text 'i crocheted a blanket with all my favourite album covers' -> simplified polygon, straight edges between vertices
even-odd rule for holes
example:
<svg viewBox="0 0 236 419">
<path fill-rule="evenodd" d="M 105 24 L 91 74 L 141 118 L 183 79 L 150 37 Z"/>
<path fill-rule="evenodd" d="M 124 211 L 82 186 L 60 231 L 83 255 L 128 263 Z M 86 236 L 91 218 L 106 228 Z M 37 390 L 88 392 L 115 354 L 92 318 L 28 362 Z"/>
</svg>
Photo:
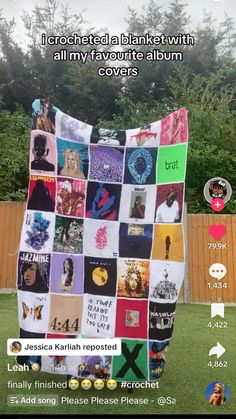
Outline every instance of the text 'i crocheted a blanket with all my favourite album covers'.
<svg viewBox="0 0 236 419">
<path fill-rule="evenodd" d="M 40 370 L 58 374 L 70 374 L 73 368 L 73 376 L 94 380 L 98 378 L 128 381 L 158 380 L 163 372 L 167 350 L 173 332 L 176 304 L 185 273 L 185 245 L 183 224 L 184 196 L 188 135 L 187 110 L 181 107 L 159 121 L 134 129 L 118 130 L 98 128 L 82 122 L 64 113 L 47 101 L 36 99 L 33 103 L 33 113 L 29 155 L 29 174 L 28 198 L 23 222 L 17 268 L 18 314 L 21 338 L 121 338 L 122 355 L 110 356 L 36 356 Z M 30 357 L 18 356 L 18 363 L 27 363 Z"/>
</svg>

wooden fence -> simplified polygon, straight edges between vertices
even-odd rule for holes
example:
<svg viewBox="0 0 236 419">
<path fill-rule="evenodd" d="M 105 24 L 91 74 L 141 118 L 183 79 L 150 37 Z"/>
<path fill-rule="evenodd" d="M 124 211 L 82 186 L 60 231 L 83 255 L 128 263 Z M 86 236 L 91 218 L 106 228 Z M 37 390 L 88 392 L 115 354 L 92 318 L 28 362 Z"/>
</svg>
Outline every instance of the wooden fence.
<svg viewBox="0 0 236 419">
<path fill-rule="evenodd" d="M 192 215 L 187 215 L 185 229 L 187 232 L 187 259 L 185 280 L 180 295 L 180 301 L 187 302 L 191 302 L 208 303 L 212 301 L 217 302 L 221 302 L 236 303 L 236 215 Z M 17 255 L 25 206 L 26 203 L 0 202 L 0 290 L 15 288 Z M 215 280 L 209 276 L 208 270 L 210 265 L 217 262 L 225 265 L 227 269 L 227 273 L 224 279 L 220 281 Z M 223 238 L 218 242 L 214 240 L 209 233 L 209 226 L 212 224 L 225 224 L 227 228 L 227 232 Z M 209 243 L 213 243 L 226 245 L 227 249 L 208 249 Z M 212 284 L 217 283 L 227 283 L 227 288 L 213 288 Z"/>
<path fill-rule="evenodd" d="M 21 230 L 25 208 L 25 203 L 5 202 L 0 202 L 0 288 L 3 289 L 11 288 L 15 288 L 16 278 L 16 269 L 17 255 L 20 239 Z"/>
<path fill-rule="evenodd" d="M 194 302 L 221 302 L 236 303 L 236 215 L 212 215 L 187 215 L 187 238 L 188 244 L 187 249 L 188 253 L 187 258 L 187 272 L 186 279 L 189 297 L 189 301 Z M 208 269 L 214 263 L 223 263 L 227 269 L 225 277 L 220 281 L 215 280 L 209 276 Z M 210 224 L 222 224 L 226 225 L 227 231 L 223 238 L 218 241 L 214 240 L 209 231 Z M 213 283 L 221 284 L 225 283 L 226 287 L 218 288 L 214 288 Z M 216 243 L 224 248 L 213 249 L 211 245 Z"/>
</svg>

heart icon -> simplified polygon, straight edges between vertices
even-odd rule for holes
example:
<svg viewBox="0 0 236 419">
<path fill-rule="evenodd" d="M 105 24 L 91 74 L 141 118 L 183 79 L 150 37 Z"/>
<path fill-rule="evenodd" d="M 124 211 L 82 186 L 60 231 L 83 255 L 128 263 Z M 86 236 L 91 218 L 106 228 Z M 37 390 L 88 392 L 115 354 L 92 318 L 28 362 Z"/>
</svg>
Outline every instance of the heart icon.
<svg viewBox="0 0 236 419">
<path fill-rule="evenodd" d="M 227 228 L 226 230 L 226 226 L 222 224 L 218 225 L 212 224 L 211 226 L 210 224 L 209 231 L 211 235 L 212 235 L 214 239 L 219 240 L 225 235 Z"/>
</svg>

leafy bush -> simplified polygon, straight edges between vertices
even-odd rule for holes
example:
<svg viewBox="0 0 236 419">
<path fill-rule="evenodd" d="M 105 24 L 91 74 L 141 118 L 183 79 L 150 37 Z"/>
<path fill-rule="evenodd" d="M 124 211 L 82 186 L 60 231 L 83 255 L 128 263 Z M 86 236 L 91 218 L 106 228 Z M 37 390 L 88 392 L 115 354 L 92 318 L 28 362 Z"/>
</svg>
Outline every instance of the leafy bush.
<svg viewBox="0 0 236 419">
<path fill-rule="evenodd" d="M 28 160 L 29 148 L 30 126 L 30 118 L 26 115 L 22 109 L 18 109 L 17 111 L 11 114 L 10 112 L 6 111 L 0 113 L 0 125 L 1 129 L 0 134 L 0 171 L 1 175 L 0 190 L 0 200 L 4 201 L 8 200 L 15 201 L 25 201 L 27 196 L 28 172 Z"/>
</svg>

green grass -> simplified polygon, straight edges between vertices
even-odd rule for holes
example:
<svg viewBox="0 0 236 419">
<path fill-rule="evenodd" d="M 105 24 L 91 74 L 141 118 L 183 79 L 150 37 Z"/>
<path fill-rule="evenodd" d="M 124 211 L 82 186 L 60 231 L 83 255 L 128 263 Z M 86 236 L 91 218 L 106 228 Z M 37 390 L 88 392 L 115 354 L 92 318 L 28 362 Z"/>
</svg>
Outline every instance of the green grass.
<svg viewBox="0 0 236 419">
<path fill-rule="evenodd" d="M 46 380 L 65 381 L 63 376 L 32 372 L 7 372 L 7 363 L 14 365 L 14 358 L 6 355 L 6 342 L 7 338 L 18 336 L 18 329 L 16 296 L 0 295 L 1 327 L 1 347 L 0 360 L 2 373 L 0 377 L 1 397 L 0 412 L 7 414 L 34 413 L 46 414 L 51 413 L 78 414 L 103 414 L 107 413 L 130 414 L 146 413 L 153 414 L 189 414 L 193 413 L 206 414 L 227 414 L 236 412 L 236 364 L 235 360 L 236 350 L 236 307 L 225 307 L 225 319 L 228 323 L 228 329 L 210 329 L 206 326 L 210 320 L 210 306 L 202 305 L 178 304 L 173 337 L 167 356 L 167 361 L 163 376 L 160 381 L 159 389 L 135 389 L 131 397 L 155 399 L 159 396 L 170 396 L 176 398 L 176 405 L 160 407 L 154 402 L 147 405 L 114 405 L 108 406 L 90 405 L 67 405 L 55 407 L 42 407 L 38 408 L 34 406 L 21 408 L 7 406 L 6 400 L 8 394 L 27 394 L 27 390 L 8 390 L 7 385 L 8 380 L 18 381 L 27 380 L 33 382 L 37 380 Z M 101 391 L 91 390 L 87 392 L 81 389 L 74 391 L 49 389 L 43 390 L 31 390 L 31 394 L 58 394 L 59 396 L 84 397 L 98 396 L 103 397 L 117 397 L 120 401 L 120 397 L 128 395 L 127 390 L 118 388 L 112 392 L 107 389 Z M 228 385 L 231 391 L 230 398 L 225 405 L 218 407 L 209 405 L 205 398 L 205 387 L 213 381 L 222 381 Z M 209 349 L 218 341 L 225 347 L 226 352 L 219 360 L 227 360 L 228 368 L 211 369 L 207 365 L 210 359 L 215 360 L 215 357 L 208 358 Z"/>
</svg>

